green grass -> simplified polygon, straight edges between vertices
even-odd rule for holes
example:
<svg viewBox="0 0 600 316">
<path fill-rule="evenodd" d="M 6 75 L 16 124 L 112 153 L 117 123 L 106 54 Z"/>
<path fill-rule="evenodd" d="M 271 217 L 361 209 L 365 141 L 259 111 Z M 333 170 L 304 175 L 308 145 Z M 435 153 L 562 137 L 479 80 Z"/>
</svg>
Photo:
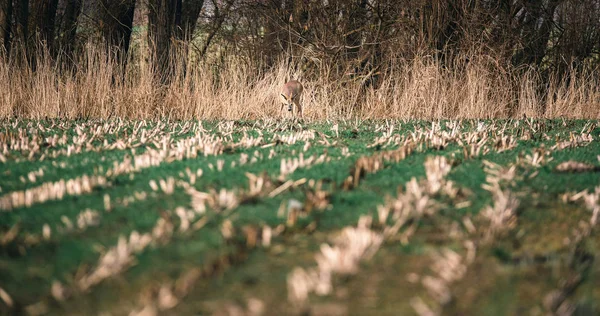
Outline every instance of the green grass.
<svg viewBox="0 0 600 316">
<path fill-rule="evenodd" d="M 17 236 L 0 244 L 0 286 L 14 299 L 12 308 L 0 300 L 0 314 L 18 313 L 41 301 L 49 314 L 96 314 L 103 311 L 124 315 L 141 306 L 140 295 L 166 282 L 173 282 L 191 269 L 213 267 L 214 272 L 205 272 L 183 300 L 166 314 L 209 314 L 229 304 L 244 305 L 248 298 L 258 298 L 266 304 L 266 310 L 283 314 L 294 310 L 287 301 L 286 276 L 295 266 L 315 266 L 314 256 L 320 245 L 345 226 L 354 226 L 362 215 L 376 215 L 378 207 L 413 178 L 425 179 L 424 161 L 431 156 L 446 156 L 454 165 L 447 176 L 461 192 L 460 200 L 470 202 L 466 207 L 456 207 L 456 201 L 444 196 L 432 196 L 441 207 L 436 215 L 419 219 L 417 233 L 405 244 L 388 240 L 372 260 L 364 263 L 358 275 L 334 278 L 336 293 L 326 297 L 311 297 L 316 312 L 326 304 L 362 314 L 412 314 L 410 298 L 428 296 L 422 284 L 407 282 L 406 274 L 430 275 L 431 254 L 446 247 L 463 254 L 462 241 L 449 236 L 451 227 L 469 215 L 479 229 L 486 230 L 486 221 L 477 214 L 493 202 L 492 194 L 481 187 L 486 181 L 483 159 L 504 166 L 519 162 L 542 146 L 547 149 L 585 130 L 594 140 L 561 150 L 549 150 L 549 161 L 536 168 L 520 162 L 514 183 L 506 185 L 520 200 L 516 227 L 496 238 L 492 244 L 480 244 L 476 259 L 463 278 L 452 285 L 453 303 L 441 307 L 444 312 L 461 314 L 476 311 L 497 315 L 544 310 L 543 297 L 571 273 L 581 273 L 583 281 L 569 297 L 570 304 L 599 312 L 597 287 L 600 265 L 596 259 L 600 239 L 594 229 L 582 243 L 592 260 L 579 271 L 573 271 L 572 249 L 561 242 L 583 221 L 588 222 L 591 214 L 581 202 L 564 203 L 558 195 L 593 189 L 600 184 L 600 172 L 558 173 L 554 167 L 570 159 L 598 166 L 600 129 L 597 121 L 482 121 L 487 127 L 477 138 L 490 137 L 483 147 L 490 151 L 474 157 L 466 157 L 460 144 L 452 141 L 444 148 L 432 148 L 425 142 L 416 144 L 414 152 L 401 162 L 385 162 L 382 169 L 364 176 L 357 187 L 345 191 L 342 186 L 358 158 L 399 147 L 398 142 L 369 146 L 388 131 L 386 122 L 376 121 L 326 123 L 238 121 L 230 129 L 220 122 L 187 122 L 197 129 L 184 129 L 185 122 L 151 122 L 139 129 L 136 121 L 0 121 L 0 134 L 13 135 L 13 140 L 0 145 L 5 162 L 0 162 L 0 197 L 51 182 L 104 174 L 108 169 L 132 156 L 159 150 L 166 136 L 169 144 L 201 135 L 220 139 L 224 152 L 205 156 L 199 148 L 197 158 L 164 160 L 159 165 L 108 177 L 108 185 L 95 187 L 90 193 L 0 211 L 0 240 L 17 224 Z M 239 206 L 227 211 L 210 210 L 192 220 L 205 219 L 207 224 L 197 231 L 179 232 L 180 220 L 174 210 L 179 207 L 191 209 L 191 198 L 181 186 L 176 186 L 172 194 L 152 190 L 149 182 L 169 178 L 189 182 L 187 172 L 200 169 L 204 172 L 192 185 L 196 191 L 231 190 L 237 195 L 249 189 L 246 173 L 266 174 L 273 187 L 254 198 L 242 200 Z M 173 223 L 174 233 L 165 243 L 155 243 L 134 255 L 136 264 L 84 292 L 76 290 L 76 279 L 96 266 L 102 252 L 117 244 L 118 236 L 150 232 L 161 217 Z M 329 208 L 305 215 L 288 227 L 285 216 L 278 216 L 278 209 L 292 200 L 306 203 L 310 180 L 322 181 L 324 190 L 329 191 Z M 274 236 L 270 248 L 246 246 L 245 227 L 287 227 L 280 235 Z M 326 153 L 329 161 L 300 168 L 280 179 L 280 160 L 298 157 L 302 152 L 305 159 Z M 69 156 L 66 151 L 76 137 L 75 126 L 89 135 L 106 124 L 120 128 L 102 133 Z M 428 132 L 433 123 L 394 121 L 393 136 L 410 138 L 411 133 Z M 99 224 L 85 229 L 65 229 L 64 216 L 76 225 L 78 214 L 87 209 L 98 211 Z M 127 144 L 125 149 L 102 149 L 120 140 L 140 138 L 142 128 L 157 135 L 144 145 Z M 303 131 L 315 133 L 306 152 L 303 140 L 288 145 L 274 139 Z M 56 301 L 51 294 L 51 284 L 56 280 L 75 291 L 66 301 Z M 516 137 L 516 147 L 497 153 L 493 140 L 499 135 Z M 306 179 L 304 183 L 269 198 L 268 193 L 285 182 Z M 263 141 L 248 148 L 237 145 L 245 134 Z M 477 131 L 478 121 L 463 121 L 460 131 L 466 133 Z M 223 237 L 222 226 L 230 220 L 236 235 L 230 239 Z M 50 145 L 45 138 L 66 135 L 66 144 Z M 28 179 L 28 173 L 42 169 L 44 173 L 33 182 Z M 44 225 L 50 226 L 53 235 L 47 240 L 41 237 Z M 110 197 L 112 210 L 104 210 L 104 196 Z M 436 133 L 451 131 L 443 120 Z M 543 262 L 522 259 L 537 256 L 549 258 Z M 23 134 L 27 149 L 15 145 Z M 135 192 L 145 194 L 145 199 L 132 198 Z M 249 163 L 240 165 L 244 156 Z"/>
</svg>

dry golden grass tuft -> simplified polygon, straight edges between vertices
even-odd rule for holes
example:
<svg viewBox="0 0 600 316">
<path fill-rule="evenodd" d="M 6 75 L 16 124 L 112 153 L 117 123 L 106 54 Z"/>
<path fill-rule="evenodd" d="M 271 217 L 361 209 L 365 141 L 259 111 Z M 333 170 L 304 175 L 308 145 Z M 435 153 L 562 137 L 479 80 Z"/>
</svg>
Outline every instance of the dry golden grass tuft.
<svg viewBox="0 0 600 316">
<path fill-rule="evenodd" d="M 448 69 L 430 57 L 417 57 L 410 61 L 387 61 L 377 82 L 377 89 L 363 86 L 363 80 L 336 74 L 336 65 L 323 65 L 310 74 L 297 72 L 301 65 L 280 64 L 266 72 L 259 71 L 255 66 L 235 57 L 227 58 L 222 66 L 209 63 L 175 62 L 173 81 L 165 85 L 160 84 L 146 57 L 133 54 L 125 71 L 108 53 L 88 44 L 82 58 L 72 70 L 59 69 L 46 54 L 39 54 L 35 72 L 27 67 L 21 67 L 13 60 L 0 60 L 0 118 L 15 116 L 25 118 L 60 117 L 73 118 L 106 118 L 110 117 L 155 119 L 168 117 L 175 119 L 209 118 L 230 119 L 255 119 L 278 116 L 277 92 L 281 84 L 289 78 L 300 79 L 305 85 L 304 101 L 307 119 L 349 118 L 445 118 L 566 117 L 600 119 L 600 76 L 596 73 L 578 73 L 573 71 L 568 80 L 548 79 L 547 96 L 540 96 L 539 88 L 542 84 L 539 72 L 532 70 L 513 69 L 490 57 L 476 56 L 453 70 Z M 185 55 L 176 53 L 173 60 L 178 61 L 185 60 Z"/>
</svg>

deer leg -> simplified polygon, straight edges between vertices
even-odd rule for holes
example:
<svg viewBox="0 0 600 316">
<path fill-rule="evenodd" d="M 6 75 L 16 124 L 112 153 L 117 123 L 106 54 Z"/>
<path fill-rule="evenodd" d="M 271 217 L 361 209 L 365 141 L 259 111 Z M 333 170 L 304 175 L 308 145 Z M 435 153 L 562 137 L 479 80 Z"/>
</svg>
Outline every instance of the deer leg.
<svg viewBox="0 0 600 316">
<path fill-rule="evenodd" d="M 303 117 L 303 109 L 301 104 L 300 103 L 299 101 L 297 104 L 296 102 L 297 110 L 298 108 L 298 113 L 299 117 Z"/>
</svg>

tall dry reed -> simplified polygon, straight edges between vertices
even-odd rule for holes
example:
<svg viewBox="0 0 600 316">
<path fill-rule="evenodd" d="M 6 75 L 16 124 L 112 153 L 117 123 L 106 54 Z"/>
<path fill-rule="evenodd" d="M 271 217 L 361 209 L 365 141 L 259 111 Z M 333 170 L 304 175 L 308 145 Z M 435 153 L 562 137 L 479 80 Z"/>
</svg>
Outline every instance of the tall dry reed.
<svg viewBox="0 0 600 316">
<path fill-rule="evenodd" d="M 17 116 L 27 118 L 61 117 L 70 118 L 83 118 L 96 117 L 198 119 L 220 118 L 225 119 L 254 119 L 279 116 L 278 89 L 288 78 L 300 79 L 305 85 L 304 102 L 305 114 L 309 119 L 362 118 L 455 118 L 558 117 L 600 119 L 600 74 L 571 72 L 567 80 L 552 77 L 544 82 L 535 70 L 513 69 L 485 56 L 472 56 L 459 67 L 446 68 L 435 59 L 424 56 L 408 61 L 388 61 L 382 68 L 375 87 L 363 85 L 362 78 L 335 77 L 332 66 L 322 66 L 311 76 L 289 70 L 301 68 L 281 63 L 270 71 L 264 72 L 238 58 L 228 57 L 221 63 L 174 62 L 172 79 L 165 84 L 160 84 L 150 62 L 142 56 L 132 56 L 126 68 L 119 65 L 111 54 L 92 45 L 87 45 L 75 68 L 61 69 L 45 54 L 40 54 L 34 71 L 15 61 L 0 61 L 0 117 Z M 176 51 L 173 61 L 185 60 L 185 54 Z M 543 83 L 547 93 L 539 93 Z"/>
</svg>

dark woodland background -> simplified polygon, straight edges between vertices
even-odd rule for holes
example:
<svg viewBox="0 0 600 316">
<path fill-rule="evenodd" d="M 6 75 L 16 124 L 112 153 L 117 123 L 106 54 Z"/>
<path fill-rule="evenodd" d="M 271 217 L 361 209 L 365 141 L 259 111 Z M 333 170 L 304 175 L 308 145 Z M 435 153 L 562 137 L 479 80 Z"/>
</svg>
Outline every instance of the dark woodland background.
<svg viewBox="0 0 600 316">
<path fill-rule="evenodd" d="M 493 64 L 496 72 L 516 73 L 534 70 L 536 75 L 536 95 L 546 98 L 551 82 L 562 82 L 568 86 L 573 73 L 594 73 L 600 64 L 600 0 L 594 0 L 454 0 L 448 1 L 392 0 L 304 0 L 300 1 L 200 0 L 0 0 L 0 56 L 13 69 L 26 67 L 34 72 L 40 60 L 48 61 L 64 75 L 88 62 L 90 46 L 103 50 L 111 61 L 126 69 L 136 54 L 149 61 L 154 84 L 169 84 L 180 66 L 208 64 L 215 70 L 232 62 L 247 65 L 256 73 L 264 74 L 283 62 L 308 80 L 327 77 L 332 82 L 356 81 L 362 89 L 378 89 L 395 64 L 409 63 L 418 56 L 434 59 L 440 68 L 458 73 L 476 59 Z"/>
</svg>

